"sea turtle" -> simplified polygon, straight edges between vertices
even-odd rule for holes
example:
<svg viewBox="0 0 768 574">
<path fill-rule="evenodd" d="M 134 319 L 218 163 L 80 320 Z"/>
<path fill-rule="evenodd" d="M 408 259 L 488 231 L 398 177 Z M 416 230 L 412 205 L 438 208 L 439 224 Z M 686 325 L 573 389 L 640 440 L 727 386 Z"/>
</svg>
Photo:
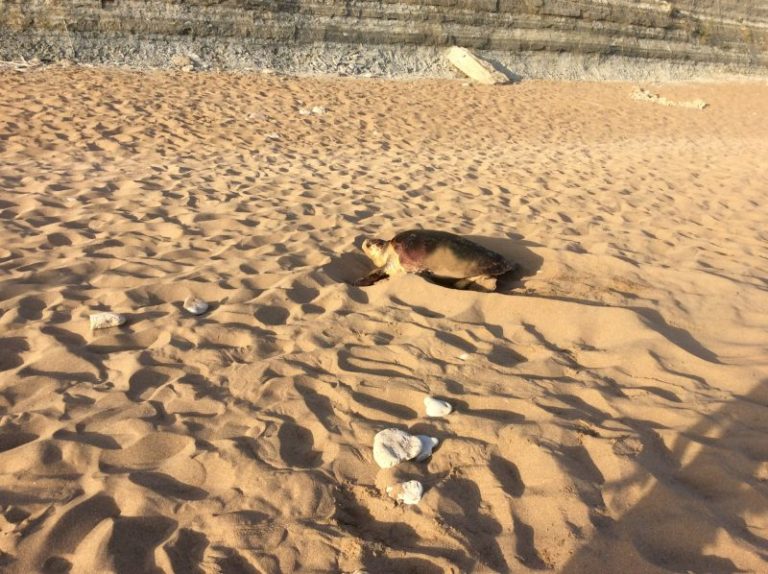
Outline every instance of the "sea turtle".
<svg viewBox="0 0 768 574">
<path fill-rule="evenodd" d="M 497 276 L 515 270 L 518 266 L 501 255 L 466 238 L 448 232 L 418 229 L 402 232 L 390 240 L 374 239 L 365 239 L 362 246 L 363 251 L 373 262 L 376 267 L 372 272 L 354 283 L 358 286 L 368 286 L 380 280 L 399 273 L 415 273 L 435 279 L 438 283 L 448 283 L 455 288 L 464 289 L 471 288 L 484 291 L 495 291 Z"/>
</svg>

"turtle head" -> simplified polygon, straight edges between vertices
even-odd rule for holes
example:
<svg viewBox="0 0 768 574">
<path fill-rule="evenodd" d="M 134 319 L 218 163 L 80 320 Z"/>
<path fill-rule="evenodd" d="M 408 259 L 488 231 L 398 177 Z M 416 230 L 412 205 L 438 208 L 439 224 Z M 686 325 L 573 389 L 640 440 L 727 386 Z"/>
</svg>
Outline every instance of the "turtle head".
<svg viewBox="0 0 768 574">
<path fill-rule="evenodd" d="M 387 260 L 386 252 L 387 241 L 380 239 L 366 239 L 363 241 L 362 248 L 363 252 L 370 258 L 376 267 L 383 267 Z"/>
</svg>

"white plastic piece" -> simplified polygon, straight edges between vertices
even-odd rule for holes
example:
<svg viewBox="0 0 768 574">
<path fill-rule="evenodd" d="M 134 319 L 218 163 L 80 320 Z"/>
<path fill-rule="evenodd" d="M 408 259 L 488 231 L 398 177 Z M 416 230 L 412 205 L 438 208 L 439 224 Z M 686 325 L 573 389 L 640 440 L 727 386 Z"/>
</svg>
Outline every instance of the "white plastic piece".
<svg viewBox="0 0 768 574">
<path fill-rule="evenodd" d="M 200 315 L 204 313 L 208 310 L 209 306 L 206 302 L 198 298 L 193 296 L 189 296 L 184 302 L 183 306 L 185 310 L 192 314 L 196 315 Z"/>
<path fill-rule="evenodd" d="M 431 456 L 434 449 L 440 441 L 436 438 L 423 435 L 417 435 L 417 437 L 420 442 L 420 449 L 418 453 L 415 457 L 415 461 L 420 462 L 425 460 Z"/>
<path fill-rule="evenodd" d="M 120 314 L 109 312 L 101 312 L 90 315 L 90 327 L 92 330 L 101 329 L 123 325 L 126 321 L 126 317 Z"/>
<path fill-rule="evenodd" d="M 452 412 L 452 406 L 447 402 L 427 395 L 424 400 L 426 415 L 430 417 L 442 417 L 446 416 Z"/>
<path fill-rule="evenodd" d="M 419 503 L 423 495 L 423 486 L 418 480 L 413 480 L 400 483 L 394 486 L 387 487 L 387 493 L 400 502 L 410 505 L 414 505 Z"/>
</svg>

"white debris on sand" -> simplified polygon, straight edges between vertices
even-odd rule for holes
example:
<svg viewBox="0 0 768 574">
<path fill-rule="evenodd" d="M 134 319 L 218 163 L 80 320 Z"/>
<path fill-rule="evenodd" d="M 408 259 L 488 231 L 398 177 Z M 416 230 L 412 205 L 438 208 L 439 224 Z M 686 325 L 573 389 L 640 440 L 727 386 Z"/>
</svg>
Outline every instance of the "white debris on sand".
<svg viewBox="0 0 768 574">
<path fill-rule="evenodd" d="M 208 310 L 209 306 L 206 302 L 194 296 L 190 296 L 186 298 L 183 304 L 184 309 L 190 313 L 194 315 L 200 315 L 204 313 Z"/>
<path fill-rule="evenodd" d="M 632 93 L 631 98 L 635 100 L 654 103 L 665 106 L 690 108 L 693 109 L 702 109 L 706 108 L 708 104 L 702 100 L 698 99 L 687 101 L 673 101 L 666 98 L 650 92 L 644 89 L 640 88 Z"/>
<path fill-rule="evenodd" d="M 423 495 L 423 486 L 418 480 L 410 480 L 410 481 L 399 483 L 393 486 L 388 486 L 386 490 L 389 495 L 398 501 L 410 505 L 414 505 L 419 503 Z"/>
<path fill-rule="evenodd" d="M 442 417 L 446 416 L 452 412 L 453 408 L 448 402 L 430 396 L 424 398 L 424 403 L 426 415 L 430 417 Z"/>
<path fill-rule="evenodd" d="M 126 317 L 120 314 L 109 312 L 101 312 L 90 315 L 90 328 L 93 330 L 101 329 L 123 325 L 126 321 Z"/>
<path fill-rule="evenodd" d="M 299 108 L 298 113 L 303 116 L 316 115 L 321 115 L 326 113 L 326 109 L 321 106 L 313 106 L 312 108 L 302 107 Z"/>
<path fill-rule="evenodd" d="M 417 435 L 417 437 L 421 443 L 421 447 L 419 452 L 415 458 L 415 461 L 420 462 L 424 461 L 431 456 L 434 449 L 439 444 L 439 440 L 437 438 L 431 437 L 424 435 Z"/>
</svg>

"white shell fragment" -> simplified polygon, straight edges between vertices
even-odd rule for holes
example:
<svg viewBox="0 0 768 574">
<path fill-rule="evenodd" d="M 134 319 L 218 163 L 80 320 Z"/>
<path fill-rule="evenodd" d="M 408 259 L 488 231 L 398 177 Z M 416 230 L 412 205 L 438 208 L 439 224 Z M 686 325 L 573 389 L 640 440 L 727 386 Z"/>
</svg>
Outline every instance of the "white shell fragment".
<svg viewBox="0 0 768 574">
<path fill-rule="evenodd" d="M 412 459 L 420 455 L 423 450 L 423 444 L 421 439 L 401 430 L 393 428 L 388 428 L 377 433 L 374 438 L 373 451 L 373 457 L 376 463 L 382 468 L 390 468 L 403 461 Z"/>
<path fill-rule="evenodd" d="M 425 460 L 430 457 L 435 447 L 438 445 L 439 441 L 437 438 L 431 437 L 424 435 L 419 435 L 415 438 L 418 438 L 421 444 L 421 447 L 419 452 L 415 458 L 416 462 L 421 462 Z"/>
<path fill-rule="evenodd" d="M 90 315 L 90 328 L 93 330 L 119 326 L 126 322 L 126 317 L 120 314 L 109 312 L 101 312 Z"/>
<path fill-rule="evenodd" d="M 423 486 L 418 480 L 412 480 L 403 483 L 399 483 L 393 486 L 388 486 L 386 490 L 388 494 L 400 502 L 410 505 L 418 504 L 422 498 L 423 492 Z"/>
<path fill-rule="evenodd" d="M 183 305 L 184 309 L 191 313 L 195 315 L 200 315 L 204 313 L 208 310 L 208 304 L 204 301 L 198 298 L 193 296 L 188 296 L 185 301 Z"/>
<path fill-rule="evenodd" d="M 326 113 L 326 109 L 324 107 L 320 106 L 314 106 L 311 110 L 312 113 L 316 115 L 321 115 L 325 113 Z"/>
<path fill-rule="evenodd" d="M 428 396 L 423 399 L 424 401 L 426 415 L 430 417 L 442 417 L 446 416 L 452 412 L 452 407 L 448 402 Z"/>
</svg>

